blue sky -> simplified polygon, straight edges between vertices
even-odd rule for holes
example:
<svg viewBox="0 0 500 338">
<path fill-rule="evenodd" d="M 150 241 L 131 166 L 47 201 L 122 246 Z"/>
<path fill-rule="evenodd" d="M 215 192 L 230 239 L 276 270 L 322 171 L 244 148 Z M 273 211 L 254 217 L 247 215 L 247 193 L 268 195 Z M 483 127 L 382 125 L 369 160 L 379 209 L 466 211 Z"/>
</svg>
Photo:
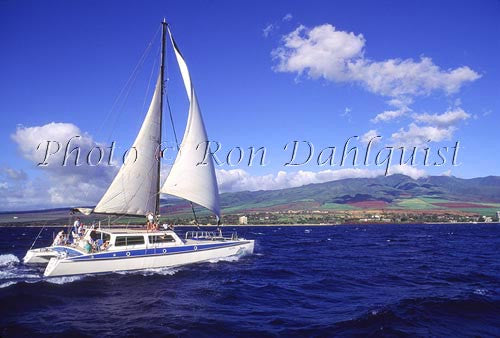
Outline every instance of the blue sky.
<svg viewBox="0 0 500 338">
<path fill-rule="evenodd" d="M 266 146 L 267 166 L 219 166 L 218 175 L 222 191 L 273 189 L 346 177 L 379 175 L 381 167 L 372 166 L 318 166 L 315 162 L 299 167 L 285 167 L 292 153 L 283 151 L 285 144 L 294 140 L 307 140 L 315 146 L 315 157 L 321 148 L 337 146 L 337 158 L 349 136 L 381 135 L 382 141 L 374 145 L 372 157 L 384 146 L 421 143 L 425 137 L 436 138 L 428 144 L 434 149 L 460 141 L 459 166 L 445 165 L 439 167 L 418 165 L 400 170 L 415 176 L 450 174 L 460 177 L 497 175 L 499 165 L 497 132 L 499 124 L 500 71 L 498 63 L 500 46 L 500 3 L 496 1 L 406 1 L 402 2 L 388 1 L 145 1 L 7 1 L 0 2 L 0 39 L 2 46 L 0 57 L 0 138 L 2 149 L 0 181 L 3 209 L 53 206 L 96 201 L 116 171 L 99 169 L 76 173 L 36 168 L 35 146 L 48 134 L 67 135 L 73 131 L 85 135 L 85 142 L 109 144 L 112 140 L 125 149 L 131 144 L 140 126 L 151 92 L 146 90 L 159 44 L 157 39 L 143 65 L 126 101 L 111 110 L 114 102 L 165 15 L 189 65 L 210 138 L 222 144 L 222 155 L 233 147 Z M 171 53 L 168 60 L 169 92 L 179 135 L 185 122 L 187 102 L 173 57 Z M 98 185 L 79 186 L 78 180 L 90 181 L 98 177 Z M 356 141 L 360 153 L 358 162 L 362 162 L 364 142 Z M 167 140 L 173 139 L 166 125 Z"/>
</svg>

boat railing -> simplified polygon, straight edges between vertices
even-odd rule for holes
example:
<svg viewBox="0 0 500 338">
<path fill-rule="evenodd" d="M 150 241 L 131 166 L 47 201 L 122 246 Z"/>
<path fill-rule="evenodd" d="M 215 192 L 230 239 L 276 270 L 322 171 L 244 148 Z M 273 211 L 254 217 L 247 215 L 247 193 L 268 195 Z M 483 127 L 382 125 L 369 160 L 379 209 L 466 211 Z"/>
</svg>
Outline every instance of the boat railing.
<svg viewBox="0 0 500 338">
<path fill-rule="evenodd" d="M 185 239 L 206 240 L 234 240 L 238 239 L 238 236 L 236 232 L 232 232 L 231 234 L 224 234 L 220 232 L 208 231 L 187 231 L 185 234 Z"/>
</svg>

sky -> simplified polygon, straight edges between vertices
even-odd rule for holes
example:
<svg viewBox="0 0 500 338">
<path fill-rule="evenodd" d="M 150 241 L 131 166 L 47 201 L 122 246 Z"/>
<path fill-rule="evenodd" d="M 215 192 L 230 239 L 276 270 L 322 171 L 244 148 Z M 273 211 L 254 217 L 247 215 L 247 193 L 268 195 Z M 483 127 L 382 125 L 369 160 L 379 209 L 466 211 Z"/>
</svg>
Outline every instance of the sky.
<svg viewBox="0 0 500 338">
<path fill-rule="evenodd" d="M 64 144 L 77 134 L 83 159 L 94 145 L 108 146 L 115 141 L 118 160 L 135 139 L 151 97 L 152 81 L 157 75 L 160 40 L 158 33 L 161 20 L 165 17 L 189 66 L 210 139 L 221 144 L 216 154 L 221 163 L 216 168 L 220 191 L 278 189 L 351 177 L 370 177 L 400 173 L 416 178 L 432 175 L 450 175 L 467 178 L 499 174 L 498 138 L 500 99 L 500 1 L 119 1 L 24 1 L 2 0 L 0 4 L 0 136 L 2 155 L 0 162 L 0 210 L 21 210 L 74 205 L 91 205 L 97 202 L 118 170 L 117 166 L 60 166 L 61 152 L 53 157 L 49 166 L 37 166 L 43 156 L 44 141 L 57 140 Z M 172 51 L 167 49 L 167 90 L 177 134 L 182 135 L 186 121 L 188 103 Z M 399 165 L 400 147 L 405 147 L 407 160 L 414 146 L 418 147 L 415 164 Z M 258 156 L 249 167 L 249 147 L 266 149 L 264 164 L 260 165 Z M 164 133 L 166 141 L 175 144 L 172 129 L 166 118 Z M 344 164 L 340 164 L 347 139 L 347 150 L 357 146 L 357 161 L 353 166 L 354 150 L 346 153 Z M 175 154 L 168 154 L 164 160 L 165 168 L 174 161 Z M 365 165 L 366 149 L 371 138 L 371 152 Z M 425 149 L 429 147 L 427 165 L 423 165 Z M 242 159 L 238 164 L 239 149 L 243 150 Z M 293 146 L 298 152 L 292 161 Z"/>
</svg>

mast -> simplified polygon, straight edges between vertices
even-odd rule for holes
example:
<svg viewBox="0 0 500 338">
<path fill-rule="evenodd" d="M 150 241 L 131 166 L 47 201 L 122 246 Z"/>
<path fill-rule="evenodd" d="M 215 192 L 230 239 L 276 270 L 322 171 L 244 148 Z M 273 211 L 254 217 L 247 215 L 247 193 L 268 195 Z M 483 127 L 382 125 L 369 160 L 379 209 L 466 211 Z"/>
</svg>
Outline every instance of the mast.
<svg viewBox="0 0 500 338">
<path fill-rule="evenodd" d="M 165 52 L 167 27 L 167 23 L 165 17 L 162 22 L 162 24 L 161 56 L 160 77 L 160 84 L 161 88 L 160 90 L 161 94 L 160 99 L 160 127 L 158 151 L 158 164 L 157 168 L 158 172 L 157 185 L 157 192 L 155 208 L 155 216 L 158 216 L 160 213 L 160 179 L 161 161 L 162 155 L 161 151 L 162 135 L 162 123 L 163 109 L 164 85 L 164 79 L 165 57 Z"/>
</svg>

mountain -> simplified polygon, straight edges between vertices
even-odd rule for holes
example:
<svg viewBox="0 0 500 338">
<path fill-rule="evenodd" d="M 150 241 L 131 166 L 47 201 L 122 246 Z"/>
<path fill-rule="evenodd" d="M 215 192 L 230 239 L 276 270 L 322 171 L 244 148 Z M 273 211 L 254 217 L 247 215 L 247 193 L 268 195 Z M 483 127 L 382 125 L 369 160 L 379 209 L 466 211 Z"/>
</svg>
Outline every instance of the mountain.
<svg viewBox="0 0 500 338">
<path fill-rule="evenodd" d="M 309 212 L 314 211 L 327 212 L 365 210 L 383 210 L 404 213 L 408 211 L 419 212 L 428 212 L 441 214 L 458 212 L 489 216 L 495 216 L 497 210 L 500 210 L 500 176 L 492 176 L 468 179 L 463 179 L 450 176 L 433 176 L 417 179 L 402 175 L 392 175 L 373 178 L 353 178 L 308 185 L 292 188 L 276 190 L 245 191 L 221 194 L 221 206 L 225 221 L 237 221 L 237 214 L 281 212 Z M 0 223 L 7 224 L 23 222 L 27 224 L 45 224 L 57 221 L 61 223 L 68 223 L 69 207 L 45 210 L 24 212 L 0 212 Z M 191 205 L 186 201 L 175 198 L 161 199 L 161 214 L 183 222 L 192 219 Z M 196 213 L 205 221 L 209 221 L 208 211 L 196 206 Z"/>
<path fill-rule="evenodd" d="M 366 208 L 380 208 L 395 207 L 400 208 L 411 207 L 412 203 L 421 204 L 418 209 L 422 209 L 423 204 L 428 204 L 429 208 L 461 207 L 465 208 L 498 207 L 496 204 L 500 203 L 500 176 L 491 176 L 479 178 L 463 179 L 450 176 L 433 176 L 417 179 L 402 175 L 392 175 L 373 178 L 352 178 L 285 189 L 268 191 L 264 190 L 227 193 L 221 194 L 221 204 L 224 212 L 276 210 L 287 208 L 292 210 L 329 209 L 333 208 L 338 209 Z"/>
</svg>

